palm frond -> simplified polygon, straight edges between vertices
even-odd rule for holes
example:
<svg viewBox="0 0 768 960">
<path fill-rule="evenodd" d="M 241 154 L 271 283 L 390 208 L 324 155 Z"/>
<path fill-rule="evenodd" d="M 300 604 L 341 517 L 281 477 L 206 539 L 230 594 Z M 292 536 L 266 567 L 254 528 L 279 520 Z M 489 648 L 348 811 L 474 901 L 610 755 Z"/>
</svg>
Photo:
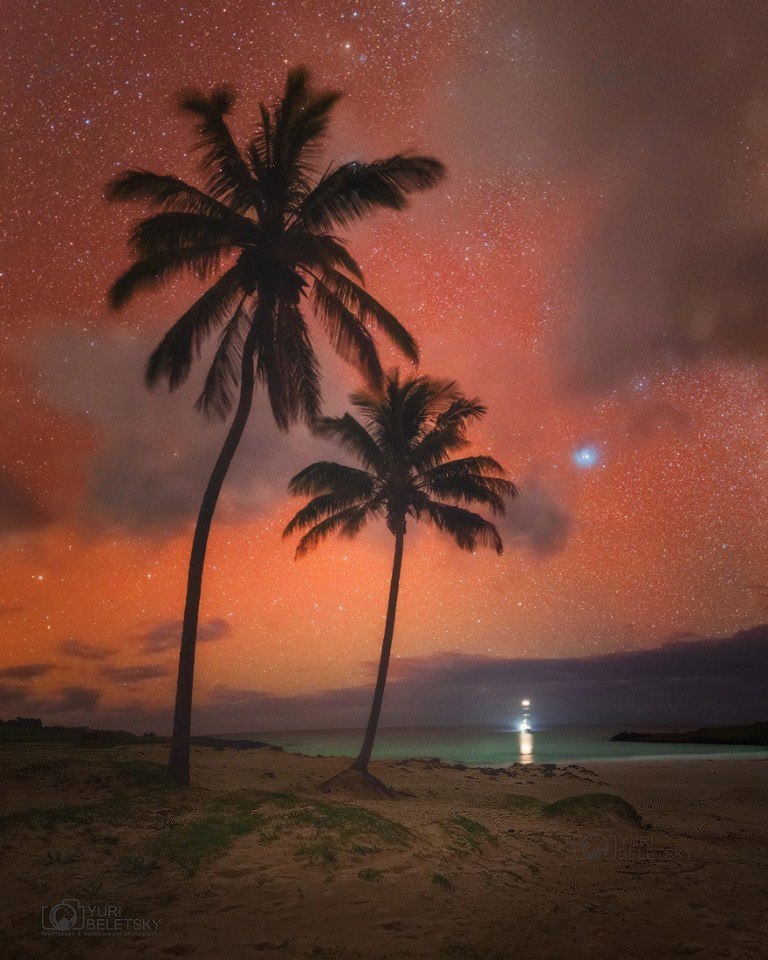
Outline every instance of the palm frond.
<svg viewBox="0 0 768 960">
<path fill-rule="evenodd" d="M 363 528 L 370 515 L 367 505 L 361 506 L 351 506 L 319 522 L 304 535 L 299 542 L 295 554 L 296 560 L 316 547 L 331 534 L 336 533 L 348 537 L 353 537 Z"/>
<path fill-rule="evenodd" d="M 367 505 L 366 498 L 353 492 L 335 489 L 331 492 L 322 494 L 314 498 L 296 513 L 283 531 L 283 537 L 288 537 L 294 532 L 304 530 L 317 524 L 328 517 L 335 515 L 352 507 L 362 507 Z"/>
<path fill-rule="evenodd" d="M 374 476 L 367 471 L 331 461 L 318 461 L 303 469 L 289 481 L 288 487 L 290 494 L 298 496 L 306 495 L 315 496 L 337 489 L 356 491 L 361 498 L 372 496 L 376 481 Z"/>
<path fill-rule="evenodd" d="M 477 476 L 496 477 L 504 476 L 506 472 L 503 466 L 493 457 L 482 455 L 476 455 L 452 460 L 425 471 L 420 475 L 420 479 L 426 480 L 469 476 L 473 477 Z"/>
<path fill-rule="evenodd" d="M 354 455 L 364 465 L 374 471 L 381 467 L 382 461 L 382 454 L 373 437 L 359 421 L 347 413 L 340 417 L 324 417 L 319 419 L 314 427 L 315 433 L 320 436 L 333 438 L 344 448 Z"/>
<path fill-rule="evenodd" d="M 328 230 L 338 225 L 345 226 L 367 215 L 378 208 L 401 209 L 406 206 L 408 194 L 434 186 L 445 174 L 444 166 L 433 157 L 397 155 L 389 158 L 368 163 L 351 162 L 331 170 L 302 201 L 297 211 L 298 218 L 314 229 Z"/>
<path fill-rule="evenodd" d="M 344 359 L 353 363 L 361 372 L 371 385 L 380 386 L 383 380 L 383 372 L 374 341 L 367 329 L 321 281 L 316 279 L 313 284 L 311 294 L 313 306 L 316 314 L 322 323 L 336 352 Z"/>
<path fill-rule="evenodd" d="M 115 281 L 109 292 L 109 301 L 114 310 L 125 306 L 137 292 L 154 288 L 172 279 L 183 272 L 188 272 L 204 280 L 219 268 L 222 254 L 227 250 L 220 244 L 201 244 L 167 251 L 137 261 Z"/>
<path fill-rule="evenodd" d="M 465 430 L 459 425 L 453 424 L 443 428 L 435 427 L 422 437 L 412 450 L 410 456 L 411 466 L 417 474 L 444 462 L 451 454 L 467 448 L 470 444 Z"/>
<path fill-rule="evenodd" d="M 218 218 L 230 223 L 249 223 L 241 215 L 215 198 L 174 176 L 157 174 L 141 169 L 129 169 L 118 174 L 106 187 L 107 200 L 119 202 L 143 201 L 158 209 L 177 212 L 196 213 Z"/>
<path fill-rule="evenodd" d="M 243 296 L 238 267 L 233 267 L 221 276 L 212 287 L 201 296 L 170 329 L 150 357 L 145 374 L 147 384 L 152 387 L 162 376 L 168 379 L 169 389 L 173 390 L 187 379 L 194 356 L 199 356 L 202 344 L 213 329 L 225 322 L 237 303 L 238 296 Z"/>
<path fill-rule="evenodd" d="M 327 234 L 314 234 L 294 225 L 287 232 L 291 256 L 300 264 L 311 271 L 316 270 L 327 270 L 340 267 L 362 283 L 363 279 L 362 270 L 341 241 Z"/>
<path fill-rule="evenodd" d="M 263 192 L 265 174 L 270 170 L 272 159 L 273 120 L 269 109 L 266 104 L 260 102 L 259 106 L 261 125 L 256 135 L 249 144 L 247 150 L 249 160 L 254 174 L 261 186 Z"/>
<path fill-rule="evenodd" d="M 262 201 L 258 186 L 236 144 L 224 118 L 230 111 L 235 101 L 234 91 L 226 84 L 214 88 L 208 95 L 197 89 L 191 89 L 182 93 L 179 99 L 180 107 L 197 118 L 196 128 L 199 138 L 196 146 L 203 151 L 203 167 L 208 177 L 208 187 L 213 196 L 223 201 L 238 212 L 244 212 L 252 208 L 261 209 Z"/>
<path fill-rule="evenodd" d="M 338 297 L 350 311 L 357 315 L 362 321 L 371 323 L 380 328 L 402 353 L 411 361 L 418 364 L 419 356 L 418 347 L 414 338 L 393 315 L 363 288 L 340 272 L 332 268 L 323 270 L 321 275 L 322 281 L 334 295 Z"/>
<path fill-rule="evenodd" d="M 224 248 L 243 245 L 256 239 L 257 234 L 248 221 L 241 224 L 228 222 L 206 214 L 182 212 L 163 212 L 139 221 L 133 228 L 129 237 L 129 244 L 138 257 L 144 258 L 186 247 L 202 245 L 220 245 Z"/>
<path fill-rule="evenodd" d="M 272 327 L 260 340 L 257 350 L 257 373 L 266 385 L 274 419 L 281 430 L 287 430 L 293 423 L 300 421 L 312 425 L 319 417 L 320 397 L 319 364 L 309 336 L 306 324 L 298 304 L 281 296 L 277 302 Z"/>
<path fill-rule="evenodd" d="M 311 158 L 313 148 L 322 140 L 329 124 L 333 108 L 342 96 L 341 91 L 326 91 L 313 94 L 305 88 L 302 99 L 297 101 L 293 109 L 282 111 L 278 118 L 279 143 L 283 153 L 284 162 L 288 170 L 296 167 L 303 158 Z M 285 99 L 282 106 L 288 106 Z"/>
<path fill-rule="evenodd" d="M 396 369 L 389 374 L 383 392 L 365 390 L 352 393 L 351 399 L 355 406 L 365 413 L 368 428 L 379 446 L 394 457 L 409 458 L 414 446 L 433 426 L 438 415 L 453 403 L 458 395 L 455 382 L 420 375 L 410 376 L 403 380 Z"/>
<path fill-rule="evenodd" d="M 480 545 L 491 547 L 498 554 L 503 553 L 503 544 L 496 526 L 479 515 L 461 507 L 437 503 L 425 496 L 415 509 L 419 516 L 424 515 L 426 519 L 443 532 L 448 533 L 461 549 L 472 552 Z"/>
<path fill-rule="evenodd" d="M 225 419 L 232 408 L 234 401 L 234 393 L 240 382 L 243 346 L 251 320 L 245 307 L 247 293 L 241 299 L 233 315 L 222 331 L 217 349 L 206 377 L 203 389 L 195 404 L 196 408 L 205 415 L 212 418 Z"/>
<path fill-rule="evenodd" d="M 480 402 L 478 398 L 470 398 L 459 396 L 454 399 L 445 410 L 436 417 L 435 426 L 441 428 L 456 425 L 464 425 L 469 419 L 479 419 L 487 413 L 487 407 Z"/>
<path fill-rule="evenodd" d="M 515 496 L 516 487 L 509 481 L 500 478 L 477 476 L 445 476 L 421 481 L 419 485 L 422 490 L 426 490 L 430 495 L 441 500 L 449 500 L 459 503 L 471 504 L 475 503 L 488 505 L 495 514 L 503 514 L 505 510 L 505 498 Z"/>
<path fill-rule="evenodd" d="M 475 398 L 467 398 L 460 396 L 451 401 L 446 408 L 435 416 L 433 426 L 426 431 L 412 450 L 411 463 L 414 470 L 418 473 L 442 463 L 450 454 L 465 448 L 469 445 L 466 432 L 467 421 L 480 418 L 485 415 L 486 407 Z"/>
</svg>

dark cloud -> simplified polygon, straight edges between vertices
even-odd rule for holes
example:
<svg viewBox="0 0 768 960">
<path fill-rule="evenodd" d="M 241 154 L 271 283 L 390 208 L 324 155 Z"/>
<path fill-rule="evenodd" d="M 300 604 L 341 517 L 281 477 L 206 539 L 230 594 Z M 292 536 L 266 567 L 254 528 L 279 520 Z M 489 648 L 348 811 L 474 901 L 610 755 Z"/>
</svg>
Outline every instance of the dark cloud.
<svg viewBox="0 0 768 960">
<path fill-rule="evenodd" d="M 52 699 L 42 701 L 42 705 L 38 708 L 40 712 L 52 714 L 90 714 L 99 702 L 102 696 L 101 691 L 90 687 L 78 685 L 70 685 L 60 689 Z"/>
<path fill-rule="evenodd" d="M 559 314 L 565 318 L 561 360 L 568 382 L 582 389 L 603 389 L 628 382 L 635 373 L 655 368 L 663 360 L 693 360 L 711 353 L 768 359 L 768 208 L 763 170 L 768 128 L 768 19 L 760 0 L 677 0 L 644 0 L 640 3 L 587 0 L 571 4 L 553 0 L 490 3 L 474 51 L 450 70 L 445 98 L 435 122 L 449 134 L 448 157 L 458 152 L 454 145 L 471 142 L 472 174 L 480 170 L 529 194 L 543 183 L 551 202 L 573 203 L 575 183 L 583 228 L 556 265 Z"/>
<path fill-rule="evenodd" d="M 118 666 L 106 665 L 99 671 L 105 679 L 122 684 L 132 684 L 166 677 L 172 672 L 170 666 L 146 664 L 148 665 Z"/>
<path fill-rule="evenodd" d="M 16 479 L 6 467 L 0 465 L 0 535 L 19 533 L 40 528 L 52 521 L 50 513 L 30 490 L 20 480 Z"/>
<path fill-rule="evenodd" d="M 0 668 L 0 678 L 27 679 L 31 679 L 43 676 L 53 669 L 55 665 L 48 663 L 31 663 L 27 664 Z"/>
<path fill-rule="evenodd" d="M 41 701 L 37 700 L 33 698 L 28 688 L 20 684 L 11 684 L 0 682 L 0 703 L 4 712 L 9 716 L 14 712 L 23 712 L 29 709 L 36 709 Z M 35 707 L 31 707 L 32 703 Z"/>
<path fill-rule="evenodd" d="M 200 379 L 206 368 L 206 356 L 202 358 L 189 385 L 170 395 L 161 388 L 150 392 L 143 383 L 144 366 L 154 343 L 146 334 L 136 338 L 114 328 L 95 335 L 61 334 L 40 346 L 34 361 L 43 371 L 50 397 L 64 410 L 86 418 L 97 433 L 97 446 L 88 464 L 88 483 L 82 513 L 83 522 L 92 526 L 118 526 L 131 531 L 167 535 L 196 518 L 202 493 L 222 442 L 227 425 L 207 420 L 194 409 Z M 321 449 L 328 449 L 300 427 L 282 435 L 275 426 L 264 397 L 259 391 L 248 428 L 227 479 L 219 518 L 253 515 L 271 508 L 286 492 L 287 480 Z"/>
<path fill-rule="evenodd" d="M 75 722 L 90 715 L 95 709 L 101 698 L 101 692 L 97 689 L 82 685 L 70 685 L 62 687 L 45 697 L 38 696 L 27 686 L 20 684 L 0 684 L 0 703 L 3 709 L 9 716 L 13 713 L 21 713 L 43 717 L 54 723 L 60 715 L 76 714 Z"/>
<path fill-rule="evenodd" d="M 0 604 L 0 619 L 9 619 L 18 614 L 24 611 L 25 608 L 21 605 L 17 604 Z"/>
<path fill-rule="evenodd" d="M 521 698 L 532 697 L 537 725 L 605 723 L 619 725 L 736 723 L 768 718 L 768 624 L 721 638 L 677 636 L 655 649 L 624 651 L 594 656 L 548 659 L 493 657 L 455 652 L 429 657 L 393 659 L 382 718 L 383 725 L 495 725 L 517 720 Z M 306 695 L 284 696 L 245 689 L 223 688 L 199 690 L 193 722 L 197 733 L 363 727 L 369 710 L 375 666 L 371 665 L 371 682 Z M 138 699 L 120 707 L 109 705 L 112 697 L 106 693 L 95 721 L 103 726 L 166 732 L 170 729 L 172 700 L 163 709 L 151 708 Z M 50 708 L 17 687 L 0 693 L 5 707 L 40 713 Z"/>
<path fill-rule="evenodd" d="M 182 620 L 175 620 L 160 623 L 150 628 L 144 637 L 143 648 L 144 653 L 153 654 L 178 649 L 182 627 Z M 203 642 L 211 642 L 219 640 L 231 633 L 231 626 L 227 621 L 221 618 L 212 618 L 199 624 L 197 635 L 197 640 Z"/>
<path fill-rule="evenodd" d="M 394 701 L 401 697 L 401 709 L 410 711 L 419 690 L 430 689 L 430 695 L 441 707 L 432 722 L 499 723 L 515 712 L 518 699 L 527 695 L 534 699 L 540 723 L 596 722 L 723 722 L 762 719 L 768 712 L 768 624 L 725 638 L 674 638 L 660 647 L 579 658 L 535 659 L 505 659 L 459 654 L 445 654 L 431 660 L 421 659 L 395 661 Z"/>
<path fill-rule="evenodd" d="M 566 545 L 571 525 L 571 516 L 569 511 L 556 495 L 539 480 L 533 477 L 520 482 L 518 496 L 513 499 L 507 508 L 505 516 L 499 523 L 505 544 L 509 546 L 526 546 L 535 553 L 546 554 L 560 550 Z"/>
<path fill-rule="evenodd" d="M 85 643 L 74 638 L 63 641 L 59 646 L 59 650 L 66 655 L 78 659 L 88 661 L 99 661 L 110 658 L 115 655 L 115 651 L 101 646 Z"/>
</svg>

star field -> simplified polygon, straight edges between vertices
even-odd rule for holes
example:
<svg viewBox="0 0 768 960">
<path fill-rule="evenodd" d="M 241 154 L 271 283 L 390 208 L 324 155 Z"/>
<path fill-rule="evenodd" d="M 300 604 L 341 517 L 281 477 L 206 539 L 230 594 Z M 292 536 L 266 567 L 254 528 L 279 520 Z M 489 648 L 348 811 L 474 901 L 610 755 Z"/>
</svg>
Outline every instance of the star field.
<svg viewBox="0 0 768 960">
<path fill-rule="evenodd" d="M 582 284 L 597 289 L 603 263 L 590 245 L 631 193 L 637 152 L 609 142 L 586 106 L 568 124 L 547 123 L 574 63 L 547 46 L 537 8 L 472 0 L 404 0 L 122 3 L 9 0 L 4 9 L 0 55 L 6 173 L 0 183 L 4 221 L 0 258 L 2 414 L 0 620 L 5 664 L 56 664 L 29 688 L 43 698 L 65 682 L 94 689 L 112 708 L 168 702 L 175 655 L 147 656 L 142 645 L 151 628 L 180 618 L 191 513 L 174 502 L 188 482 L 190 503 L 215 452 L 218 433 L 193 413 L 194 385 L 177 396 L 143 395 L 140 360 L 198 289 L 190 280 L 142 298 L 117 317 L 106 307 L 105 290 L 128 261 L 125 236 L 138 210 L 105 205 L 103 184 L 123 167 L 144 167 L 197 180 L 189 128 L 172 104 L 179 88 L 230 81 L 240 93 L 233 128 L 247 136 L 258 99 L 276 97 L 289 64 L 307 63 L 320 83 L 346 91 L 328 145 L 328 159 L 374 158 L 409 148 L 435 154 L 449 166 L 446 183 L 398 215 L 381 214 L 348 234 L 370 288 L 417 335 L 426 371 L 455 377 L 491 409 L 474 433 L 478 450 L 492 450 L 522 487 L 520 502 L 502 524 L 505 554 L 466 556 L 434 534 L 415 530 L 408 538 L 395 647 L 399 657 L 425 657 L 446 649 L 496 656 L 552 657 L 655 646 L 673 632 L 711 635 L 748 627 L 762 616 L 754 585 L 766 582 L 768 395 L 762 358 L 717 348 L 688 354 L 658 332 L 667 300 L 649 297 L 647 339 L 608 337 L 591 341 L 577 324 Z M 228 631 L 200 648 L 199 694 L 225 688 L 310 693 L 368 681 L 383 623 L 392 542 L 384 528 L 331 544 L 299 564 L 279 534 L 293 507 L 282 491 L 294 468 L 310 461 L 313 441 L 301 434 L 279 437 L 258 408 L 236 477 L 226 486 L 210 546 L 203 601 L 203 622 L 223 619 Z M 730 172 L 733 194 L 766 218 L 765 115 L 754 110 Z M 596 42 L 586 50 L 583 83 L 606 117 L 636 79 L 631 71 L 613 73 L 610 53 Z M 107 686 L 104 659 L 68 655 L 61 646 L 74 638 L 123 667 L 156 663 L 157 677 Z M 355 381 L 350 371 L 328 359 L 326 389 L 329 412 L 340 412 Z M 667 256 L 650 227 L 638 260 Z M 531 135 L 514 139 L 486 113 L 493 109 Z M 557 158 L 549 146 L 570 138 L 579 146 Z M 738 115 L 743 100 L 729 104 L 726 82 L 721 109 Z M 618 287 L 632 288 L 633 277 L 612 274 Z"/>
</svg>

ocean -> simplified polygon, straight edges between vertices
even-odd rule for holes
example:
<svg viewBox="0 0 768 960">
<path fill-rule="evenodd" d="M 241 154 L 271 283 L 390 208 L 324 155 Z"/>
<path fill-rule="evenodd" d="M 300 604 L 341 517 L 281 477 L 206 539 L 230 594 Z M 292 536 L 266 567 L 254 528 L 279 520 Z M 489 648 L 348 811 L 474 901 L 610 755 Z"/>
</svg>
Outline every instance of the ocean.
<svg viewBox="0 0 768 960">
<path fill-rule="evenodd" d="M 609 738 L 623 729 L 621 725 L 607 726 L 562 726 L 522 733 L 515 729 L 491 727 L 381 728 L 378 733 L 373 756 L 377 759 L 438 758 L 446 762 L 458 762 L 479 766 L 507 766 L 513 763 L 575 763 L 595 761 L 669 759 L 704 757 L 768 757 L 768 749 L 762 747 L 614 742 Z M 361 730 L 307 730 L 217 734 L 221 737 L 263 740 L 289 751 L 309 755 L 352 757 L 357 754 L 362 738 Z M 643 732 L 668 732 L 674 730 L 693 729 L 695 725 L 678 727 L 651 725 L 640 725 Z"/>
</svg>

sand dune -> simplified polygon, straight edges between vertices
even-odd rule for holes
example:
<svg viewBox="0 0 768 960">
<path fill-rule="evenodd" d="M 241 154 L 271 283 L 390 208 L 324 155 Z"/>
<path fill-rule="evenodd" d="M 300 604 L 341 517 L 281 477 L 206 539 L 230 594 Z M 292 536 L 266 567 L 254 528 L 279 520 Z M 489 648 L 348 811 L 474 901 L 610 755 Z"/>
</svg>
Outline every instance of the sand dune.
<svg viewBox="0 0 768 960">
<path fill-rule="evenodd" d="M 101 749 L 26 745 L 2 748 L 2 957 L 115 955 L 145 957 L 425 958 L 511 958 L 598 960 L 690 957 L 764 960 L 768 952 L 768 826 L 764 818 L 766 761 L 728 759 L 610 763 L 589 767 L 514 767 L 503 770 L 459 769 L 435 762 L 377 763 L 373 772 L 406 795 L 396 801 L 322 796 L 314 788 L 344 765 L 339 759 L 313 759 L 272 751 L 194 750 L 195 788 L 186 794 L 167 788 L 158 774 L 164 747 Z M 149 921 L 142 936 L 84 936 L 76 927 L 66 936 L 42 936 L 42 912 L 65 898 L 94 918 L 114 906 L 124 920 Z"/>
</svg>

